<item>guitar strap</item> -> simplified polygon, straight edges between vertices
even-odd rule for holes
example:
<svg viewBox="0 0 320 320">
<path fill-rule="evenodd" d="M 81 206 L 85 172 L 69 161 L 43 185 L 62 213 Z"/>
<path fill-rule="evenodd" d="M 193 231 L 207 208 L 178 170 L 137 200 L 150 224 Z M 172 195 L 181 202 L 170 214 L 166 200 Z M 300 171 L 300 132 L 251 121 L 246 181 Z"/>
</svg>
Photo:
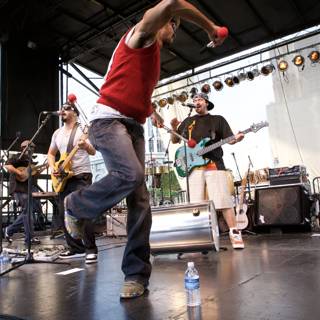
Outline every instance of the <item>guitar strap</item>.
<svg viewBox="0 0 320 320">
<path fill-rule="evenodd" d="M 66 152 L 69 154 L 72 151 L 73 147 L 74 138 L 78 127 L 79 125 L 79 123 L 75 123 L 75 124 L 70 135 L 67 148 Z"/>
<path fill-rule="evenodd" d="M 192 132 L 194 128 L 195 124 L 195 119 L 188 127 L 188 139 L 191 140 L 192 136 Z"/>
</svg>

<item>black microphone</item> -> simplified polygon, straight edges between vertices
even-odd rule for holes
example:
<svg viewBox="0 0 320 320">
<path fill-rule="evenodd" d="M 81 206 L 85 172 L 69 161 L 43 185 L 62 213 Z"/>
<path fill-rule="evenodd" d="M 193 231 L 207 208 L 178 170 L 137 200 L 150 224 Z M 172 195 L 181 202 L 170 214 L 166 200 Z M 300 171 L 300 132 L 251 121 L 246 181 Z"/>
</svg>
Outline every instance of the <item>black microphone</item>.
<svg viewBox="0 0 320 320">
<path fill-rule="evenodd" d="M 197 106 L 192 103 L 182 103 L 182 106 L 190 108 L 194 108 L 195 110 L 196 107 Z"/>
<path fill-rule="evenodd" d="M 16 132 L 16 137 L 19 138 L 20 138 L 21 134 L 21 132 L 19 131 Z"/>
<path fill-rule="evenodd" d="M 42 114 L 47 115 L 53 115 L 58 116 L 62 115 L 62 111 L 42 111 Z"/>
</svg>

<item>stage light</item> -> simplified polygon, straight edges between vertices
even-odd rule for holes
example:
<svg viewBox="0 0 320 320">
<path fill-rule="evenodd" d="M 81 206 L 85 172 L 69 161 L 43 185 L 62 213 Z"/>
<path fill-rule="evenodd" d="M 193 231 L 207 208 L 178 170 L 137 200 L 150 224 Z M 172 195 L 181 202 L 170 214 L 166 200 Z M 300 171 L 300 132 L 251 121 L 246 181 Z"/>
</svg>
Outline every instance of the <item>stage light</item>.
<svg viewBox="0 0 320 320">
<path fill-rule="evenodd" d="M 320 54 L 319 51 L 315 50 L 314 50 L 312 51 L 311 51 L 309 55 L 308 56 L 308 57 L 313 65 L 314 62 L 315 63 L 319 62 L 320 58 Z"/>
<path fill-rule="evenodd" d="M 272 64 L 267 64 L 269 65 L 265 65 L 260 69 L 260 73 L 265 76 L 266 76 L 272 73 L 275 69 L 274 65 Z"/>
<path fill-rule="evenodd" d="M 182 103 L 184 103 L 188 98 L 188 93 L 186 91 L 182 91 L 180 94 L 180 95 L 177 96 L 177 100 Z"/>
<path fill-rule="evenodd" d="M 174 103 L 174 97 L 172 96 L 168 97 L 167 96 L 167 100 L 168 104 L 173 105 Z"/>
<path fill-rule="evenodd" d="M 305 60 L 303 56 L 299 54 L 300 55 L 296 55 L 293 59 L 292 62 L 293 62 L 295 66 L 300 67 L 303 69 L 304 67 L 304 62 Z"/>
<path fill-rule="evenodd" d="M 233 76 L 232 79 L 233 83 L 236 85 L 240 83 L 240 80 L 238 76 Z"/>
<path fill-rule="evenodd" d="M 221 91 L 223 88 L 223 83 L 219 80 L 215 80 L 217 81 L 214 81 L 212 85 L 215 90 L 217 91 Z"/>
<path fill-rule="evenodd" d="M 246 74 L 244 72 L 240 72 L 237 77 L 238 77 L 238 78 L 240 82 L 246 80 Z"/>
<path fill-rule="evenodd" d="M 246 73 L 246 78 L 250 81 L 254 80 L 255 77 L 259 76 L 259 72 L 258 69 L 253 69 L 255 70 L 251 70 Z"/>
<path fill-rule="evenodd" d="M 205 93 L 206 94 L 210 93 L 211 91 L 210 85 L 208 84 L 204 84 L 201 88 L 201 92 Z"/>
<path fill-rule="evenodd" d="M 224 81 L 227 86 L 232 87 L 234 86 L 234 83 L 231 77 L 227 77 Z"/>
<path fill-rule="evenodd" d="M 284 72 L 288 69 L 288 65 L 289 66 L 287 61 L 283 60 L 281 60 L 280 62 L 279 60 L 278 66 L 278 70 L 282 72 Z"/>
<path fill-rule="evenodd" d="M 196 87 L 192 87 L 190 91 L 191 98 L 194 98 L 192 97 L 198 93 L 198 89 Z"/>
<path fill-rule="evenodd" d="M 159 100 L 158 103 L 160 107 L 161 108 L 165 107 L 167 104 L 167 99 L 165 98 L 163 98 Z"/>
</svg>

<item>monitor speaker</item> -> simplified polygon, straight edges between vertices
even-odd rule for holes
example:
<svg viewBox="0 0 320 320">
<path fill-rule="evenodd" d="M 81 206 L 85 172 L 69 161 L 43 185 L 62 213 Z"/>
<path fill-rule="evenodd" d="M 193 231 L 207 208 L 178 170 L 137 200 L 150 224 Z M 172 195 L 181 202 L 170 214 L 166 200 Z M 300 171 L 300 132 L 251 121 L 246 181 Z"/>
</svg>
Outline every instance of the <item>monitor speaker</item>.
<svg viewBox="0 0 320 320">
<path fill-rule="evenodd" d="M 295 186 L 285 185 L 287 186 L 268 187 L 255 190 L 255 226 L 276 226 L 299 225 L 307 224 L 310 220 L 310 205 L 309 192 L 301 185 L 293 185 Z"/>
</svg>

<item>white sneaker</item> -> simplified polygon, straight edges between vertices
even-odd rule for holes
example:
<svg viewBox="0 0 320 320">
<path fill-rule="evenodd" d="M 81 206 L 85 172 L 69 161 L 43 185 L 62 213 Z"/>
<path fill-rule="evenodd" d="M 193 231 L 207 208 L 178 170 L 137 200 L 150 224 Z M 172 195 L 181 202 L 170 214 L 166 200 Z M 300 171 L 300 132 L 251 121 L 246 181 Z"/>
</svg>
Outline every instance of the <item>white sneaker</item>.
<svg viewBox="0 0 320 320">
<path fill-rule="evenodd" d="M 244 249 L 244 243 L 242 239 L 241 231 L 234 229 L 230 229 L 229 234 L 229 235 L 231 242 L 233 248 L 236 249 Z"/>
</svg>

